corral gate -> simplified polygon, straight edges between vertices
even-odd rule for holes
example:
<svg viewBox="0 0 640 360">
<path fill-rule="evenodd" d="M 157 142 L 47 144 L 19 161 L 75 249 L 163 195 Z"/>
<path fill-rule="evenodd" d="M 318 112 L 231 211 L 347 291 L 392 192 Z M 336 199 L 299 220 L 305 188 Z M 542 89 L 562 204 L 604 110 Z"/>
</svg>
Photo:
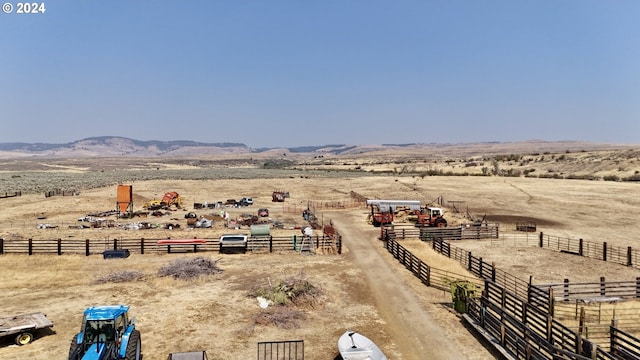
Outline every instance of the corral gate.
<svg viewBox="0 0 640 360">
<path fill-rule="evenodd" d="M 279 360 L 283 359 L 288 360 L 304 360 L 304 340 L 292 340 L 290 341 L 282 341 L 258 342 L 257 360 Z"/>
</svg>

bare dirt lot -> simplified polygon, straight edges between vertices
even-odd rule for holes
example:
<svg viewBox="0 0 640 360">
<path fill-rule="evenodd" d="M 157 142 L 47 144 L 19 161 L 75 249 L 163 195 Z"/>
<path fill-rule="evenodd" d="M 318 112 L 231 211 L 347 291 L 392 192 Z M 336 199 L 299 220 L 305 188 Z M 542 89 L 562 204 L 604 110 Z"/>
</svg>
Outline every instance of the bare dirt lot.
<svg viewBox="0 0 640 360">
<path fill-rule="evenodd" d="M 377 239 L 379 231 L 365 222 L 369 210 L 363 207 L 326 211 L 318 214 L 324 223 L 332 220 L 344 238 L 344 254 L 302 255 L 294 251 L 271 254 L 220 254 L 213 252 L 190 254 L 135 254 L 126 259 L 104 260 L 99 256 L 0 255 L 4 278 L 0 285 L 1 315 L 43 310 L 55 323 L 56 334 L 41 337 L 28 346 L 18 347 L 3 340 L 0 349 L 0 359 L 36 359 L 65 358 L 72 335 L 78 331 L 84 307 L 102 304 L 128 304 L 139 321 L 145 359 L 165 359 L 171 351 L 207 350 L 210 359 L 254 359 L 257 341 L 304 339 L 306 359 L 335 359 L 337 337 L 348 328 L 359 331 L 373 339 L 390 359 L 489 359 L 494 358 L 461 323 L 450 307 L 450 294 L 423 286 L 388 254 Z M 596 181 L 492 177 L 468 177 L 362 176 L 329 178 L 297 176 L 272 179 L 214 180 L 158 180 L 133 182 L 135 207 L 168 191 L 180 192 L 187 207 L 196 202 L 253 196 L 253 209 L 269 206 L 271 217 L 285 223 L 283 234 L 304 223 L 299 215 L 288 208 L 303 209 L 309 201 L 329 202 L 349 200 L 351 190 L 369 198 L 422 200 L 427 205 L 437 198 L 444 198 L 446 215 L 451 225 L 466 221 L 463 213 L 455 214 L 449 203 L 492 221 L 504 221 L 502 228 L 512 229 L 514 219 L 538 222 L 538 232 L 637 248 L 638 225 L 636 212 L 640 204 L 638 184 Z M 41 193 L 1 199 L 4 210 L 0 214 L 0 236 L 5 239 L 88 239 L 183 237 L 217 238 L 226 229 L 156 229 L 139 231 L 112 229 L 69 229 L 79 217 L 95 211 L 115 208 L 116 185 L 82 191 L 78 196 L 44 198 Z M 516 249 L 484 242 L 460 243 L 508 272 L 546 281 L 560 281 L 567 276 L 573 281 L 596 281 L 601 277 L 629 280 L 640 275 L 638 270 L 539 249 Z M 255 322 L 261 311 L 255 298 L 247 295 L 253 286 L 302 273 L 323 292 L 317 305 L 301 309 L 305 317 L 286 328 Z M 223 272 L 187 282 L 158 276 L 159 268 L 179 258 L 201 256 L 215 260 Z M 465 273 L 460 265 L 431 252 L 425 243 L 409 243 L 424 261 L 457 273 Z M 144 279 L 123 283 L 96 283 L 96 279 L 112 271 L 135 270 L 144 273 Z M 271 203 L 271 190 L 284 189 L 292 195 L 282 204 Z M 172 216 L 160 218 L 156 222 L 169 221 L 170 217 L 184 221 L 182 210 Z M 36 224 L 45 221 L 57 227 L 49 229 L 36 229 Z M 247 209 L 228 209 L 232 216 Z"/>
</svg>

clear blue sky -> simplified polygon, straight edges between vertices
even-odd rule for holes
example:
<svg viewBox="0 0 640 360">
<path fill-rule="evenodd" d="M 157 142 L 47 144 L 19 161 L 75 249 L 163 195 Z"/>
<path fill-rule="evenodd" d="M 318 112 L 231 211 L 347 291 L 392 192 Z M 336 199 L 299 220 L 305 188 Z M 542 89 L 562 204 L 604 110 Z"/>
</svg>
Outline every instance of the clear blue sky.
<svg viewBox="0 0 640 360">
<path fill-rule="evenodd" d="M 31 142 L 62 143 L 93 136 L 114 135 L 143 140 L 191 140 L 205 142 L 241 142 L 253 148 L 331 144 L 450 143 L 532 140 L 573 140 L 640 145 L 640 0 L 542 0 L 538 1 L 496 0 L 380 1 L 376 0 L 254 1 L 233 0 L 217 1 L 45 1 L 45 14 L 0 13 L 0 142 Z"/>
</svg>

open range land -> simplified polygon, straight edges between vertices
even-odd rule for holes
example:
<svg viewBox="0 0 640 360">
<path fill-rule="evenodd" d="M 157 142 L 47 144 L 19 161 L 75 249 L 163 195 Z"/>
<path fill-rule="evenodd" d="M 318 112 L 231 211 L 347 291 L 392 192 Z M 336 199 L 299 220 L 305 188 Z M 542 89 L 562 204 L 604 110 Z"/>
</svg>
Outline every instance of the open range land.
<svg viewBox="0 0 640 360">
<path fill-rule="evenodd" d="M 634 179 L 640 169 L 632 150 L 563 151 L 521 155 L 511 148 L 508 153 L 483 157 L 480 151 L 442 155 L 437 162 L 403 154 L 297 157 L 290 154 L 273 158 L 177 159 L 140 158 L 4 159 L 0 168 L 0 193 L 22 192 L 20 196 L 1 198 L 0 236 L 5 242 L 50 239 L 103 241 L 106 250 L 114 239 L 202 238 L 215 240 L 225 232 L 248 232 L 250 228 L 228 229 L 220 221 L 210 228 L 189 228 L 184 215 L 191 211 L 203 215 L 226 210 L 232 219 L 269 207 L 269 219 L 283 225 L 271 234 L 294 237 L 306 225 L 300 213 L 311 203 L 328 205 L 315 213 L 322 224 L 332 222 L 342 236 L 342 253 L 285 251 L 270 253 L 225 254 L 214 251 L 170 253 L 165 251 L 135 252 L 126 259 L 103 259 L 101 255 L 1 254 L 3 280 L 0 284 L 1 316 L 42 310 L 54 322 L 55 334 L 40 334 L 33 343 L 19 347 L 6 338 L 0 339 L 0 359 L 65 359 L 71 339 L 79 329 L 84 308 L 94 305 L 127 304 L 138 321 L 145 359 L 165 359 L 170 352 L 206 350 L 210 359 L 255 359 L 259 341 L 304 340 L 305 359 L 338 359 L 337 338 L 347 329 L 357 330 L 374 340 L 390 359 L 493 359 L 498 355 L 487 350 L 451 308 L 450 293 L 425 286 L 384 249 L 379 229 L 366 222 L 370 210 L 354 201 L 353 193 L 369 198 L 419 200 L 428 205 L 440 200 L 450 227 L 481 218 L 500 225 L 501 239 L 458 242 L 454 243 L 507 272 L 535 283 L 585 282 L 634 280 L 640 276 L 639 268 L 624 266 L 541 248 L 518 246 L 509 239 L 517 223 L 536 223 L 536 232 L 530 234 L 534 243 L 539 233 L 639 249 L 637 211 L 640 206 L 639 184 Z M 114 219 L 119 226 L 104 228 L 79 228 L 77 219 L 93 213 L 115 209 L 117 184 L 132 184 L 134 210 L 172 190 L 181 194 L 184 209 L 145 219 Z M 286 313 L 276 313 L 277 306 L 260 309 L 254 289 L 290 279 L 304 279 L 316 289 L 311 298 L 288 306 Z M 159 270 L 179 259 L 193 259 L 202 257 L 215 262 L 218 272 L 185 280 L 160 275 Z M 400 243 L 432 267 L 471 277 L 462 265 L 431 250 L 429 243 L 407 238 Z M 253 206 L 194 210 L 193 203 L 222 201 L 252 196 Z M 633 300 L 616 305 L 626 316 L 637 316 L 639 306 Z M 133 221 L 154 222 L 154 229 L 124 230 L 124 225 Z M 282 204 L 270 201 L 273 190 L 285 190 L 290 195 Z M 126 271 L 137 274 L 136 278 L 118 283 L 113 277 Z M 46 191 L 74 192 L 73 196 L 43 196 Z M 181 224 L 168 230 L 162 223 Z"/>
</svg>

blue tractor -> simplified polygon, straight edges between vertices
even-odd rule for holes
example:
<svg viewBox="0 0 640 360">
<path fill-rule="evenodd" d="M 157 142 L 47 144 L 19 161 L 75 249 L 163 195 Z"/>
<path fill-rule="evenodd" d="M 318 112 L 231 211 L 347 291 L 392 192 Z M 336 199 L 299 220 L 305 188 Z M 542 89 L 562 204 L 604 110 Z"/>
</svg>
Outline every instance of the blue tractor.
<svg viewBox="0 0 640 360">
<path fill-rule="evenodd" d="M 81 330 L 71 341 L 69 352 L 69 360 L 142 360 L 140 331 L 135 329 L 135 319 L 130 319 L 128 314 L 129 306 L 120 305 L 100 306 L 90 307 L 85 310 Z"/>
</svg>

